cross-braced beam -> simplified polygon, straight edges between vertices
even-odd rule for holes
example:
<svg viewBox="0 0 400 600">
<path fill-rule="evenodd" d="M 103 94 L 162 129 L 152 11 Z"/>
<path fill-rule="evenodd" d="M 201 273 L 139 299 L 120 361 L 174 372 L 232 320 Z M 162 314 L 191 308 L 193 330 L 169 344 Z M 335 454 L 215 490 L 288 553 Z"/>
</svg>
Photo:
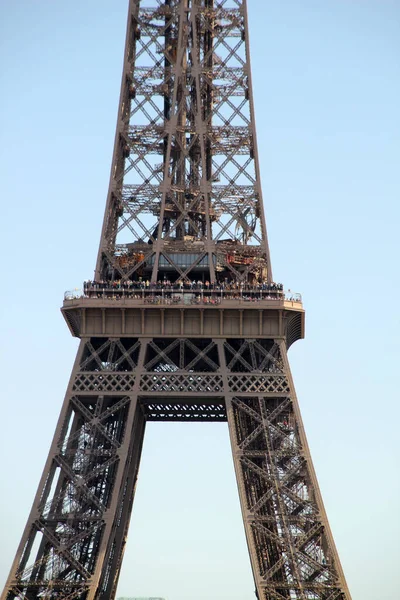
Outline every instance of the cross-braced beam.
<svg viewBox="0 0 400 600">
<path fill-rule="evenodd" d="M 228 3 L 209 0 L 166 0 L 157 4 L 134 0 L 130 4 L 120 106 L 109 192 L 97 264 L 96 279 L 148 278 L 155 281 L 161 277 L 187 280 L 200 277 L 212 281 L 229 279 L 256 280 L 272 278 L 260 186 L 251 82 L 245 1 L 237 0 Z"/>
</svg>

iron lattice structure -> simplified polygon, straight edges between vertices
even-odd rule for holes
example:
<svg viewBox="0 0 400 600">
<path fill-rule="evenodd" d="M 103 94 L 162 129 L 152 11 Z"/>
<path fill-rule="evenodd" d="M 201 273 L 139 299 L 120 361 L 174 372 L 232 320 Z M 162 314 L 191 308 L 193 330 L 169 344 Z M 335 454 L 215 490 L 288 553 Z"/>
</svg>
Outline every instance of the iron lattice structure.
<svg viewBox="0 0 400 600">
<path fill-rule="evenodd" d="M 147 421 L 227 421 L 257 597 L 264 600 L 351 600 L 330 530 L 308 448 L 287 359 L 287 348 L 304 334 L 304 311 L 300 301 L 287 300 L 272 278 L 261 193 L 251 83 L 246 0 L 154 0 L 151 6 L 143 0 L 130 0 L 120 104 L 108 196 L 94 281 L 89 283 L 82 297 L 66 297 L 62 310 L 70 330 L 81 341 L 56 430 L 33 506 L 1 599 L 114 600 L 131 513 L 145 427 Z"/>
</svg>

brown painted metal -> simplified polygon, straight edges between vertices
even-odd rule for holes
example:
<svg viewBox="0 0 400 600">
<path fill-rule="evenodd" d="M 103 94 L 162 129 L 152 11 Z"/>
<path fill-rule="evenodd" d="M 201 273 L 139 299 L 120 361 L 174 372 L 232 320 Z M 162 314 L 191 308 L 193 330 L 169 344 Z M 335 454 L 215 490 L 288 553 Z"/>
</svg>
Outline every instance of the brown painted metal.
<svg viewBox="0 0 400 600">
<path fill-rule="evenodd" d="M 300 301 L 286 300 L 283 294 L 243 296 L 241 285 L 271 284 L 272 277 L 260 183 L 250 68 L 246 1 L 172 0 L 153 2 L 130 0 L 122 85 L 109 190 L 96 269 L 95 289 L 101 289 L 100 281 L 144 282 L 140 293 L 112 296 L 103 292 L 65 299 L 62 310 L 72 335 L 82 338 L 55 433 L 36 496 L 1 599 L 114 600 L 132 508 L 146 421 L 224 421 L 228 423 L 241 506 L 257 596 L 264 600 L 351 600 L 325 512 L 304 431 L 286 354 L 290 344 L 304 336 L 304 312 Z M 237 286 L 235 293 L 209 292 L 207 304 L 202 294 L 182 286 L 192 279 L 200 281 L 200 289 L 216 282 Z M 175 301 L 154 286 L 154 304 L 149 304 L 149 285 L 169 279 L 182 285 Z"/>
</svg>

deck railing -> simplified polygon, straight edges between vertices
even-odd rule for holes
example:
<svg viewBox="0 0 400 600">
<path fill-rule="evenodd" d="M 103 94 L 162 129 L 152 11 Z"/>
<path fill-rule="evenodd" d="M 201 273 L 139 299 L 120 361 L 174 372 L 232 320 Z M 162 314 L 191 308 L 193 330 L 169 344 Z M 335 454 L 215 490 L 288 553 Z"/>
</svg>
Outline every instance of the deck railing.
<svg viewBox="0 0 400 600">
<path fill-rule="evenodd" d="M 132 300 L 136 303 L 154 305 L 218 305 L 222 303 L 234 301 L 241 303 L 255 303 L 269 301 L 283 300 L 302 304 L 301 294 L 292 292 L 291 290 L 273 289 L 242 288 L 237 290 L 219 289 L 207 289 L 202 287 L 197 289 L 187 288 L 158 287 L 133 289 L 122 287 L 91 287 L 77 288 L 65 292 L 63 301 L 94 299 L 105 299 L 117 302 Z"/>
</svg>

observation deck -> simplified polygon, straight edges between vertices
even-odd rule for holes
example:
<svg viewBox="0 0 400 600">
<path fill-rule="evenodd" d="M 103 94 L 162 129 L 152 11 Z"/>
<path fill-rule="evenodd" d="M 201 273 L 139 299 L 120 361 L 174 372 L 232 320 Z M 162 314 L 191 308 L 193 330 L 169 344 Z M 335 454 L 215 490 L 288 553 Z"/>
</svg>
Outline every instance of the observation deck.
<svg viewBox="0 0 400 600">
<path fill-rule="evenodd" d="M 200 286 L 186 288 L 180 287 L 159 287 L 125 288 L 99 284 L 66 292 L 61 310 L 72 335 L 79 338 L 92 337 L 186 337 L 235 338 L 240 337 L 285 339 L 288 347 L 297 340 L 304 338 L 305 318 L 301 295 L 286 291 L 276 285 L 274 289 L 241 288 L 235 289 L 206 289 Z"/>
</svg>

